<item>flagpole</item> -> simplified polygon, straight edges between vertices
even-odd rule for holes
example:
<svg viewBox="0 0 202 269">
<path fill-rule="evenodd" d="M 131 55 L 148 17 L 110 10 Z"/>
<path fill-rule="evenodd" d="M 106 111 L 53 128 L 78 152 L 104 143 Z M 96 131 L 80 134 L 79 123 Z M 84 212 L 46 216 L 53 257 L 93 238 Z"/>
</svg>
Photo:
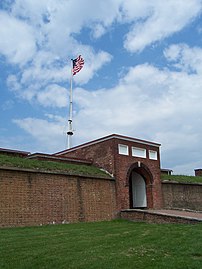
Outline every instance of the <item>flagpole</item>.
<svg viewBox="0 0 202 269">
<path fill-rule="evenodd" d="M 69 150 L 72 146 L 73 126 L 72 128 L 73 109 L 73 93 L 72 88 L 73 80 L 73 76 L 80 71 L 83 67 L 84 63 L 84 59 L 83 59 L 80 54 L 76 59 L 71 59 L 72 63 L 71 73 L 70 82 L 70 92 L 69 101 L 70 99 L 69 106 L 69 111 L 68 128 L 67 135 L 68 143 L 67 147 Z"/>
<path fill-rule="evenodd" d="M 67 136 L 68 142 L 67 147 L 69 150 L 72 146 L 72 142 L 73 130 L 72 124 L 73 112 L 73 93 L 72 89 L 73 79 L 73 72 L 72 70 L 73 66 L 71 69 L 70 86 L 69 104 L 69 112 L 68 127 Z M 71 61 L 73 65 L 73 61 L 71 59 Z"/>
</svg>

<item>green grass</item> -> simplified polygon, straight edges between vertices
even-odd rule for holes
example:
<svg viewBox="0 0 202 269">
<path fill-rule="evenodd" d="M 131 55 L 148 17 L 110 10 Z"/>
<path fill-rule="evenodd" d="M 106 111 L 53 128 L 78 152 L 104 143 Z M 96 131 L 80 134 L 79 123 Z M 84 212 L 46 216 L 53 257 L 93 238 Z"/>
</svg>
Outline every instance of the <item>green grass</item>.
<svg viewBox="0 0 202 269">
<path fill-rule="evenodd" d="M 0 229 L 0 269 L 24 269 L 35 268 L 39 269 L 44 268 L 50 269 L 54 268 L 83 269 L 103 269 L 107 268 L 112 269 L 132 269 L 136 268 L 141 269 L 202 269 L 202 263 L 202 228 L 202 224 L 193 225 L 171 224 L 156 224 L 138 223 L 119 220 L 110 222 L 86 223 L 46 226 L 36 227 Z"/>
<path fill-rule="evenodd" d="M 13 167 L 31 169 L 36 169 L 40 171 L 59 171 L 68 172 L 72 174 L 81 175 L 100 176 L 108 178 L 110 176 L 103 171 L 96 167 L 90 165 L 86 165 L 78 164 L 80 165 L 74 164 L 68 164 L 60 162 L 46 161 L 34 160 L 21 158 L 19 157 L 14 157 L 0 154 L 0 166 L 9 167 Z"/>
<path fill-rule="evenodd" d="M 202 177 L 200 176 L 194 176 L 178 175 L 161 175 L 161 179 L 163 180 L 172 181 L 184 183 L 202 183 Z"/>
</svg>

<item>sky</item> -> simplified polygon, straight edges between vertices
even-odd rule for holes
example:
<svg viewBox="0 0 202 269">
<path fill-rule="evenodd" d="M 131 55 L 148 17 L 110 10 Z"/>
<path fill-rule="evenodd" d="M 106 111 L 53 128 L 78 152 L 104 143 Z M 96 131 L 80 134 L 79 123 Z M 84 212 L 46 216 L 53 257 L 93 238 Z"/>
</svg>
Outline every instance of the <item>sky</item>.
<svg viewBox="0 0 202 269">
<path fill-rule="evenodd" d="M 75 130 L 72 142 L 73 146 L 114 133 L 159 143 L 161 144 L 161 167 L 173 170 L 174 174 L 192 175 L 197 168 L 202 168 L 202 26 L 202 0 L 104 0 L 2 0 L 0 4 L 0 115 L 0 147 L 32 152 L 53 153 L 66 149 L 67 143 L 66 137 L 69 108 L 69 98 L 71 71 L 71 60 L 81 54 L 85 61 L 83 69 L 73 77 L 73 129 Z"/>
</svg>

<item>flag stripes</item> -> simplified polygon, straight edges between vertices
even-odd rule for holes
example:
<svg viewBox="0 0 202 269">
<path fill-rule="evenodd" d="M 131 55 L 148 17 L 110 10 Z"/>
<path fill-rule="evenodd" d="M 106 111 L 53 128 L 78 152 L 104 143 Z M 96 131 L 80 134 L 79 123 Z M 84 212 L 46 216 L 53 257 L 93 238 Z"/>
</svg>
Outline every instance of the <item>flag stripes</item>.
<svg viewBox="0 0 202 269">
<path fill-rule="evenodd" d="M 83 67 L 84 63 L 84 60 L 81 56 L 80 54 L 76 59 L 72 59 L 73 64 L 72 73 L 74 75 L 80 71 Z"/>
</svg>

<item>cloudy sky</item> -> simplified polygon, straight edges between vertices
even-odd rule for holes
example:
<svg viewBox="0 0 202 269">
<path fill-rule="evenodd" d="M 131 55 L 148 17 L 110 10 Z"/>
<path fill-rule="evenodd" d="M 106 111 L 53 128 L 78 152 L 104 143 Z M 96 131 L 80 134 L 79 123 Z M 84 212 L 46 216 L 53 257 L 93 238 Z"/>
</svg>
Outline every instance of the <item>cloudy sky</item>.
<svg viewBox="0 0 202 269">
<path fill-rule="evenodd" d="M 0 88 L 1 92 L 0 107 L 0 147 L 35 152 L 53 153 L 66 148 L 66 138 L 71 67 L 71 59 L 81 54 L 86 61 L 82 70 L 74 76 L 73 87 L 73 125 L 75 132 L 73 139 L 74 145 L 114 133 L 161 143 L 161 163 L 163 168 L 173 169 L 175 174 L 193 174 L 194 168 L 202 168 L 202 16 L 202 0 L 194 0 L 96 0 L 5 0 L 0 2 Z"/>
</svg>

